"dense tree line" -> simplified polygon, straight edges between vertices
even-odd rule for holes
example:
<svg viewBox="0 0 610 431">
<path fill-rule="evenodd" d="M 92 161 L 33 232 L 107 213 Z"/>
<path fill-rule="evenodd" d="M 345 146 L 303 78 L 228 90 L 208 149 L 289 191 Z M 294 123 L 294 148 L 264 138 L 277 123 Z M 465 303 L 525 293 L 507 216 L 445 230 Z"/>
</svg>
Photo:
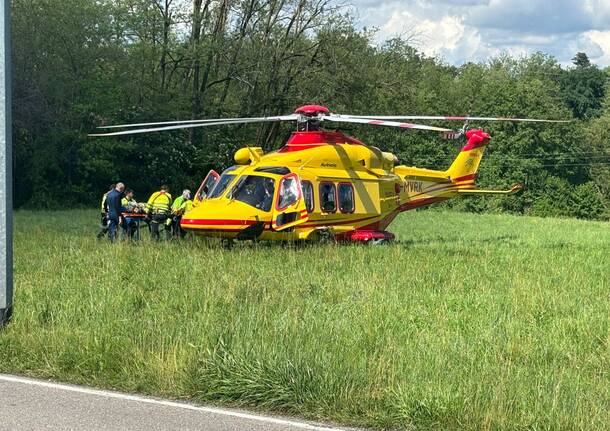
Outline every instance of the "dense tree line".
<svg viewBox="0 0 610 431">
<path fill-rule="evenodd" d="M 489 210 L 544 215 L 608 218 L 610 202 L 610 105 L 606 87 L 608 74 L 589 62 L 585 53 L 576 53 L 573 66 L 564 68 L 552 57 L 538 53 L 524 58 L 496 57 L 483 64 L 448 65 L 441 59 L 427 57 L 401 39 L 389 40 L 381 46 L 372 44 L 373 33 L 356 29 L 348 13 L 329 0 L 13 0 L 13 92 L 15 199 L 16 206 L 51 207 L 96 204 L 109 183 L 120 179 L 140 193 L 140 199 L 164 181 L 176 188 L 195 187 L 209 169 L 229 166 L 234 151 L 246 143 L 275 149 L 287 137 L 293 125 L 238 126 L 177 131 L 117 139 L 96 139 L 85 136 L 101 124 L 231 116 L 282 115 L 307 102 L 328 105 L 334 112 L 361 114 L 458 114 L 576 119 L 574 123 L 557 125 L 496 123 L 476 125 L 488 129 L 494 138 L 479 172 L 482 186 L 504 187 L 520 181 L 528 186 L 523 194 L 505 199 L 462 199 L 451 204 L 472 211 Z M 442 140 L 434 134 L 352 126 L 343 130 L 397 155 L 402 163 L 435 168 L 445 167 L 459 150 L 459 142 Z"/>
</svg>

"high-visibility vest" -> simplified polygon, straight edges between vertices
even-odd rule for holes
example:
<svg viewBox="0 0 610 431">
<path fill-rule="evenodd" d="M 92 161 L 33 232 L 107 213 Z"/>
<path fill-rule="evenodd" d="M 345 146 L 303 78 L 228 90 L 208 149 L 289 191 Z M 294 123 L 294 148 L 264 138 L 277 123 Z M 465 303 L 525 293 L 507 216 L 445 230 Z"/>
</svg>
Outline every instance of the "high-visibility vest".
<svg viewBox="0 0 610 431">
<path fill-rule="evenodd" d="M 132 198 L 133 199 L 129 199 L 125 197 L 123 197 L 121 201 L 121 205 L 127 212 L 132 211 L 137 204 L 136 200 Z"/>
<path fill-rule="evenodd" d="M 171 208 L 172 208 L 172 212 L 176 212 L 177 210 L 181 209 L 182 205 L 184 199 L 183 196 L 178 196 L 174 201 Z"/>
<path fill-rule="evenodd" d="M 103 196 L 101 202 L 101 212 L 107 212 L 106 202 L 107 198 L 107 196 L 109 192 L 106 192 Z"/>
<path fill-rule="evenodd" d="M 172 205 L 172 212 L 175 213 L 183 213 L 188 211 L 192 208 L 193 204 L 192 200 L 188 199 L 184 199 L 183 195 L 175 199 Z"/>
<path fill-rule="evenodd" d="M 172 198 L 170 194 L 164 191 L 159 191 L 152 194 L 149 199 L 147 203 L 147 210 L 155 214 L 166 214 L 170 212 L 170 206 L 172 202 Z"/>
</svg>

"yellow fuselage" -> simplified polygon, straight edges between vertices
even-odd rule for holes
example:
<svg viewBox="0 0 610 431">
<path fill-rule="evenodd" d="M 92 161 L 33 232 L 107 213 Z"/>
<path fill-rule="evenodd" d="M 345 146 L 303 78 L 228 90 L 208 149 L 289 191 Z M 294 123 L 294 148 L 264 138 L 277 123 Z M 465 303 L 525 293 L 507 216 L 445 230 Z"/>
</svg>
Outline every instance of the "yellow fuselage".
<svg viewBox="0 0 610 431">
<path fill-rule="evenodd" d="M 212 190 L 183 217 L 181 227 L 198 234 L 235 238 L 246 228 L 258 225 L 260 229 L 255 235 L 259 240 L 304 240 L 317 238 L 322 235 L 343 239 L 371 239 L 392 236 L 384 231 L 399 212 L 427 205 L 457 196 L 460 189 L 474 189 L 474 177 L 485 145 L 465 147 L 449 170 L 440 171 L 395 165 L 395 157 L 337 132 L 314 131 L 310 132 L 295 132 L 286 145 L 277 151 L 265 154 L 258 148 L 240 149 L 236 155 L 237 165 L 221 177 L 222 189 Z M 283 184 L 282 179 L 286 173 L 296 174 L 300 181 L 297 200 L 285 209 L 280 203 L 286 199 L 281 193 L 294 184 L 290 178 Z M 249 182 L 264 183 L 269 196 L 265 197 L 265 191 L 244 191 L 239 179 L 247 176 L 267 177 Z M 253 204 L 255 192 L 264 197 Z M 271 209 L 268 204 L 265 199 L 272 200 Z"/>
</svg>

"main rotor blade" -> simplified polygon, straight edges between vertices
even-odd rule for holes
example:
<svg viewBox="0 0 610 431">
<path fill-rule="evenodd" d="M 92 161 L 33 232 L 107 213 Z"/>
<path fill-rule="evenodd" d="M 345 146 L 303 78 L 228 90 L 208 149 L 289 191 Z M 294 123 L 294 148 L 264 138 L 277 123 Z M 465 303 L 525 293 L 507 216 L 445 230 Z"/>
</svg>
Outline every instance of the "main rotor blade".
<svg viewBox="0 0 610 431">
<path fill-rule="evenodd" d="M 324 116 L 321 118 L 325 121 L 353 123 L 387 126 L 394 127 L 412 129 L 428 130 L 442 132 L 453 132 L 453 130 L 439 127 L 392 121 L 387 121 L 376 119 L 358 118 L 330 115 L 332 116 Z"/>
<path fill-rule="evenodd" d="M 204 123 L 184 124 L 169 126 L 137 129 L 106 133 L 90 134 L 88 136 L 96 137 L 105 136 L 115 136 L 137 134 L 153 132 L 173 130 L 211 126 L 233 124 L 239 124 L 263 122 L 293 121 L 297 119 L 299 115 L 286 115 L 288 116 L 267 117 L 243 119 L 235 120 L 236 121 L 226 120 Z"/>
<path fill-rule="evenodd" d="M 369 116 L 347 115 L 338 115 L 339 117 L 350 118 L 370 119 L 387 120 L 431 120 L 454 121 L 496 121 L 519 122 L 534 122 L 557 123 L 568 123 L 573 120 L 561 120 L 539 119 L 504 117 L 484 117 L 462 116 Z"/>
<path fill-rule="evenodd" d="M 272 117 L 252 117 L 250 118 L 232 118 L 210 119 L 192 120 L 188 120 L 156 122 L 140 123 L 122 124 L 116 125 L 102 126 L 96 127 L 99 129 L 126 128 L 132 127 L 155 126 L 186 124 L 214 123 L 226 121 L 229 122 L 237 122 L 245 120 L 263 120 Z"/>
</svg>

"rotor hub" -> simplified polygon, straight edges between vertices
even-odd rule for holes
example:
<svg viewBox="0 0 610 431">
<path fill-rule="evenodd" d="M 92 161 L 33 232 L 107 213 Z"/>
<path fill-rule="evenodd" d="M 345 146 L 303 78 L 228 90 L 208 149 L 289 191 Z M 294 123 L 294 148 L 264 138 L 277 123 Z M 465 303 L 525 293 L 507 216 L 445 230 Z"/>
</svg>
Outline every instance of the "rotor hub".
<svg viewBox="0 0 610 431">
<path fill-rule="evenodd" d="M 319 105 L 305 105 L 296 109 L 294 113 L 303 115 L 309 117 L 317 116 L 320 114 L 327 115 L 331 112 L 327 107 Z"/>
</svg>

